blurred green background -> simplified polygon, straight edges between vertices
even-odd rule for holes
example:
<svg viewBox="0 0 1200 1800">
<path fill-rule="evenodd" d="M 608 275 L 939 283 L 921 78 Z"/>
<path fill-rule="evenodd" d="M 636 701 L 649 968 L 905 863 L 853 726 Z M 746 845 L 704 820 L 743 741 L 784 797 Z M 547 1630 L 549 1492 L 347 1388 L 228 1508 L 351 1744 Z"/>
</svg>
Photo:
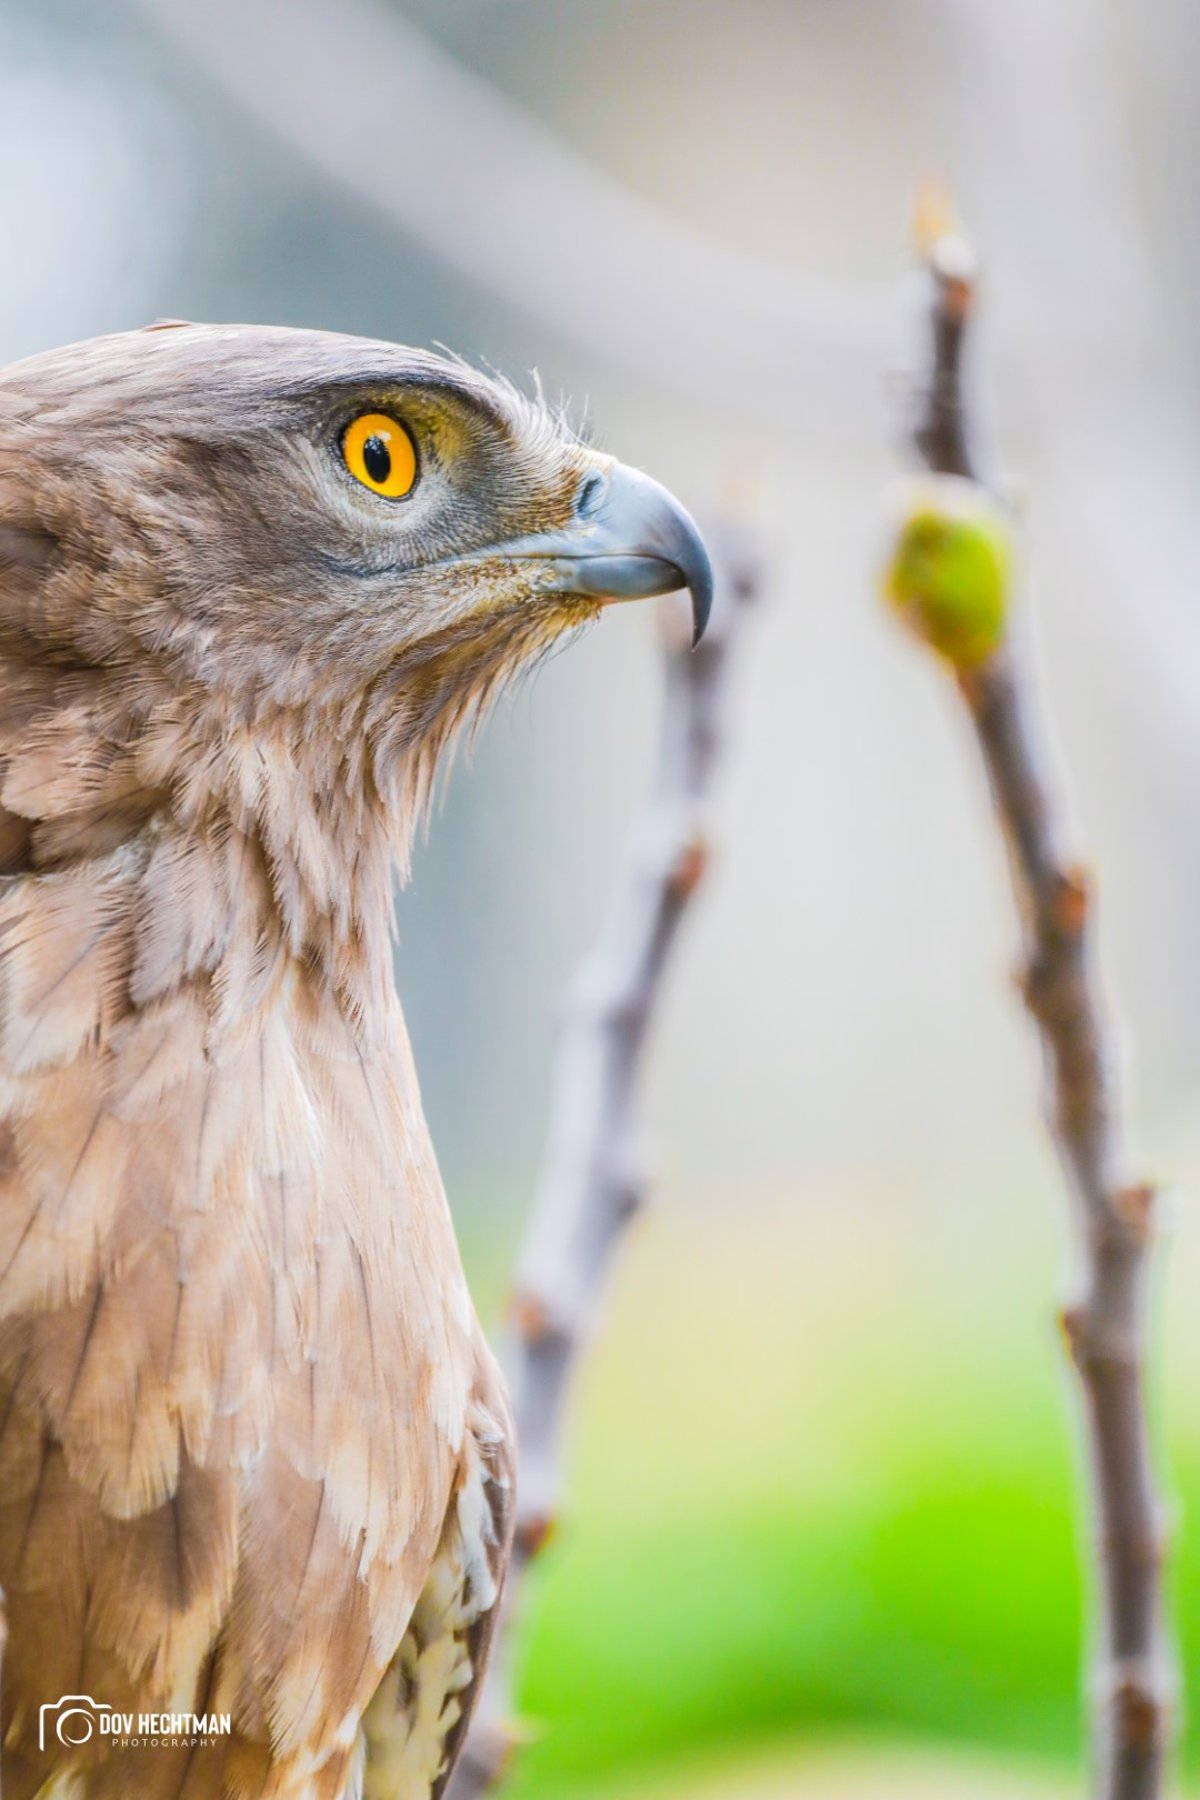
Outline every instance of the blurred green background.
<svg viewBox="0 0 1200 1800">
<path fill-rule="evenodd" d="M 1042 1169 L 988 1183 L 988 1227 L 962 1217 L 949 1231 L 938 1198 L 897 1185 L 885 1195 L 825 1191 L 798 1209 L 751 1196 L 726 1217 L 652 1216 L 636 1229 L 578 1399 L 572 1502 L 527 1594 L 520 1697 L 533 1735 L 507 1792 L 528 1800 L 554 1795 L 692 1794 L 735 1795 L 926 1793 L 1051 1795 L 1079 1792 L 1083 1760 L 1081 1664 L 1089 1597 L 1080 1562 L 1090 1545 L 1080 1514 L 1081 1457 L 1075 1394 L 1056 1340 L 1057 1193 Z M 1173 1596 L 1188 1671 L 1200 1670 L 1200 1548 L 1188 1521 L 1200 1516 L 1200 1438 L 1193 1348 L 1200 1233 L 1173 1234 L 1159 1358 L 1172 1366 L 1171 1398 L 1154 1423 L 1168 1468 L 1175 1554 Z M 1200 1778 L 1200 1734 L 1193 1724 L 1184 1737 L 1181 1777 Z M 501 1259 L 475 1245 L 482 1284 Z"/>
<path fill-rule="evenodd" d="M 685 934 L 655 1038 L 642 1111 L 660 1146 L 656 1206 L 627 1244 L 576 1402 L 567 1515 L 528 1590 L 521 1650 L 521 1704 L 536 1736 L 513 1774 L 512 1800 L 1030 1795 L 1079 1793 L 1086 1602 L 1077 1415 L 1053 1320 L 1070 1275 L 1063 1201 L 1039 1123 L 1037 1050 L 1006 982 L 1016 943 L 1005 872 L 956 700 L 937 670 L 885 622 L 871 592 L 879 492 L 897 466 L 914 321 L 907 232 L 918 177 L 943 170 L 984 257 L 987 422 L 1029 526 L 1027 626 L 1067 800 L 1098 869 L 1102 944 L 1120 1017 L 1139 1164 L 1180 1196 L 1161 1289 L 1156 1425 L 1175 1514 L 1174 1602 L 1193 1686 L 1200 1684 L 1200 1240 L 1192 1202 L 1200 1175 L 1200 830 L 1200 516 L 1197 441 L 1200 115 L 1194 103 L 1200 14 L 1178 0 L 552 0 L 0 0 L 0 357 L 165 316 L 302 323 L 451 347 L 568 395 L 599 441 L 712 511 L 731 484 L 752 497 L 768 574 L 739 671 L 716 868 Z M 650 770 L 659 690 L 651 618 L 625 607 L 497 714 L 455 782 L 401 905 L 397 968 L 436 1139 L 482 1305 L 496 1320 L 538 1167 L 560 993 L 601 922 Z M 1182 1768 L 1200 1781 L 1200 1732 L 1190 1727 Z"/>
</svg>

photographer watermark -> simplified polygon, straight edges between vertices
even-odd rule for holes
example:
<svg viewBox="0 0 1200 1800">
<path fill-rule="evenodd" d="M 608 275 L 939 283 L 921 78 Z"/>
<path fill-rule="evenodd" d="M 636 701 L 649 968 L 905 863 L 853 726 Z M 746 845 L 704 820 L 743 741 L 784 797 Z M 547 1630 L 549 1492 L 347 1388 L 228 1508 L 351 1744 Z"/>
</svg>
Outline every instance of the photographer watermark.
<svg viewBox="0 0 1200 1800">
<path fill-rule="evenodd" d="M 39 1707 L 39 1749 L 77 1748 L 99 1739 L 117 1748 L 145 1747 L 162 1748 L 202 1746 L 231 1733 L 230 1713 L 154 1712 L 122 1713 L 86 1695 L 69 1695 Z"/>
</svg>

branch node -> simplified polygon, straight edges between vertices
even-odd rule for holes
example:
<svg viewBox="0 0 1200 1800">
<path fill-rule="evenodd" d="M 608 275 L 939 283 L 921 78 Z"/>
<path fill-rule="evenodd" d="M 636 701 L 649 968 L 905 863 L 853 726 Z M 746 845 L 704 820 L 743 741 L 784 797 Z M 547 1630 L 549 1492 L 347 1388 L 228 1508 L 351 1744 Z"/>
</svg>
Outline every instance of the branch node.
<svg viewBox="0 0 1200 1800">
<path fill-rule="evenodd" d="M 1113 1196 L 1113 1211 L 1120 1222 L 1139 1245 L 1147 1245 L 1153 1239 L 1157 1221 L 1159 1191 L 1153 1184 L 1141 1183 L 1123 1187 Z"/>
<path fill-rule="evenodd" d="M 697 835 L 684 844 L 678 852 L 668 878 L 668 882 L 672 898 L 676 900 L 688 900 L 699 886 L 707 871 L 711 853 L 707 840 L 701 835 Z"/>
<path fill-rule="evenodd" d="M 953 668 L 953 675 L 964 700 L 974 717 L 978 717 L 986 696 L 986 685 L 979 666 L 961 666 Z"/>
<path fill-rule="evenodd" d="M 557 1515 L 545 1512 L 537 1512 L 518 1519 L 514 1535 L 514 1553 L 524 1561 L 528 1561 L 539 1554 L 556 1534 L 558 1529 Z"/>
<path fill-rule="evenodd" d="M 540 1296 L 530 1290 L 518 1287 L 513 1290 L 507 1308 L 507 1317 L 521 1341 L 528 1346 L 533 1347 L 569 1337 L 553 1308 Z"/>
<path fill-rule="evenodd" d="M 649 1182 L 642 1173 L 630 1171 L 613 1183 L 612 1193 L 615 1216 L 622 1225 L 629 1223 L 634 1216 L 647 1209 L 649 1202 Z"/>
<path fill-rule="evenodd" d="M 1164 1566 L 1169 1547 L 1168 1537 L 1165 1527 L 1160 1523 L 1138 1533 L 1109 1533 L 1100 1539 L 1105 1555 L 1110 1557 L 1116 1552 L 1120 1554 L 1127 1565 L 1156 1576 Z"/>
<path fill-rule="evenodd" d="M 974 249 L 958 225 L 948 184 L 939 176 L 927 175 L 918 186 L 913 222 L 913 239 L 918 256 L 924 261 L 941 289 L 940 299 L 943 307 L 961 323 L 973 303 L 977 276 L 977 259 Z"/>
<path fill-rule="evenodd" d="M 1170 1734 L 1173 1706 L 1173 1693 L 1165 1672 L 1142 1660 L 1129 1659 L 1115 1663 L 1103 1673 L 1099 1707 L 1109 1718 L 1116 1743 L 1125 1748 L 1148 1750 L 1166 1746 Z"/>
<path fill-rule="evenodd" d="M 1050 1026 L 1062 1008 L 1061 984 L 1062 970 L 1055 956 L 1049 953 L 1046 944 L 1040 944 L 1030 951 L 1024 966 L 1017 970 L 1014 978 L 1017 989 L 1026 1007 L 1036 1021 L 1045 1027 Z"/>
<path fill-rule="evenodd" d="M 1058 1322 L 1069 1355 L 1076 1364 L 1080 1362 L 1085 1346 L 1087 1326 L 1086 1312 L 1081 1304 L 1062 1307 L 1058 1315 Z"/>
<path fill-rule="evenodd" d="M 1057 872 L 1054 883 L 1052 900 L 1055 922 L 1064 936 L 1078 938 L 1084 929 L 1090 908 L 1090 880 L 1087 872 L 1082 866 L 1074 865 Z"/>
<path fill-rule="evenodd" d="M 929 258 L 930 267 L 939 286 L 942 307 L 949 320 L 959 327 L 964 325 L 975 303 L 977 274 L 974 256 L 965 240 L 953 235 L 946 235 L 934 246 Z"/>
<path fill-rule="evenodd" d="M 1079 1303 L 1063 1309 L 1059 1316 L 1060 1325 L 1071 1357 L 1085 1382 L 1094 1378 L 1098 1372 L 1137 1369 L 1141 1366 L 1141 1357 L 1137 1340 L 1131 1331 L 1110 1325 L 1098 1315 L 1098 1309 L 1088 1303 Z"/>
</svg>

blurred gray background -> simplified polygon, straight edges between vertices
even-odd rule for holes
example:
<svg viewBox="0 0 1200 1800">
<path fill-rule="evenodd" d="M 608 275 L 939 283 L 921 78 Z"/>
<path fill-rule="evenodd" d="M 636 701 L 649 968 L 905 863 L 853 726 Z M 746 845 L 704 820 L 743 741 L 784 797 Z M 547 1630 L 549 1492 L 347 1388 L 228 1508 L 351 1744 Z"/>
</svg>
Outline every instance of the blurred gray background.
<svg viewBox="0 0 1200 1800">
<path fill-rule="evenodd" d="M 943 175 L 984 261 L 982 382 L 996 466 L 1027 520 L 1023 620 L 1072 820 L 1099 872 L 1102 945 L 1131 1078 L 1138 1174 L 1168 1177 L 1182 1194 L 1164 1289 L 1154 1417 L 1178 1531 L 1173 1591 L 1193 1690 L 1200 1662 L 1200 1231 L 1200 829 L 1200 505 L 1197 496 L 1200 14 L 1173 0 L 279 0 L 0 0 L 0 359 L 164 316 L 299 323 L 449 347 L 565 397 L 605 447 L 649 469 L 710 518 L 735 496 L 761 533 L 768 579 L 743 641 L 713 871 L 688 921 L 655 1033 L 643 1112 L 657 1152 L 659 1205 L 628 1242 L 573 1419 L 567 1528 L 532 1586 L 518 1702 L 540 1727 L 515 1776 L 514 1800 L 608 1800 L 1057 1792 L 940 1759 L 964 1744 L 1078 1766 L 1082 1526 L 1053 1320 L 1069 1232 L 1039 1114 L 1037 1045 L 1009 987 L 1018 930 L 964 711 L 944 675 L 885 618 L 873 591 L 881 493 L 901 466 L 921 298 L 911 271 L 913 198 L 924 173 Z M 399 974 L 433 1127 L 477 1290 L 493 1317 L 538 1169 L 561 992 L 603 920 L 651 773 L 659 698 L 654 610 L 618 607 L 495 714 L 453 782 L 400 906 Z M 655 1789 L 646 1772 L 677 1758 L 758 1755 L 769 1743 L 787 1766 L 713 1777 L 692 1760 Z M 864 1733 L 870 1768 L 808 1766 L 813 1742 Z M 900 1741 L 939 1746 L 906 1787 Z"/>
<path fill-rule="evenodd" d="M 1102 930 L 1137 1071 L 1138 1121 L 1154 1162 L 1190 1166 L 1200 1036 L 1200 841 L 1193 798 L 1200 755 L 1200 511 L 1196 497 L 1197 15 L 1180 0 L 1122 6 L 985 0 L 424 0 L 327 2 L 338 55 L 322 53 L 322 12 L 297 2 L 0 0 L 0 353 L 5 358 L 162 316 L 292 322 L 447 346 L 568 395 L 601 442 L 710 509 L 731 482 L 754 497 L 770 573 L 740 673 L 737 736 L 723 790 L 720 860 L 688 934 L 655 1046 L 647 1114 L 665 1145 L 668 1198 L 726 1206 L 899 1178 L 963 1204 L 979 1176 L 1039 1158 L 1033 1044 L 1003 990 L 1015 936 L 996 849 L 950 687 L 883 621 L 871 591 L 877 495 L 895 471 L 914 312 L 906 275 L 914 184 L 924 170 L 944 172 L 986 263 L 991 423 L 1026 500 L 1037 655 L 1078 820 L 1102 875 Z M 602 917 L 649 770 L 658 694 L 652 618 L 618 610 L 495 716 L 451 790 L 402 905 L 398 968 L 439 1147 L 456 1206 L 520 1211 L 536 1170 L 559 992 Z M 257 72 L 271 30 L 301 47 L 272 83 Z M 377 44 L 396 60 L 374 56 L 361 102 L 346 83 L 357 47 Z M 550 156 L 546 192 L 522 186 L 521 146 Z"/>
</svg>

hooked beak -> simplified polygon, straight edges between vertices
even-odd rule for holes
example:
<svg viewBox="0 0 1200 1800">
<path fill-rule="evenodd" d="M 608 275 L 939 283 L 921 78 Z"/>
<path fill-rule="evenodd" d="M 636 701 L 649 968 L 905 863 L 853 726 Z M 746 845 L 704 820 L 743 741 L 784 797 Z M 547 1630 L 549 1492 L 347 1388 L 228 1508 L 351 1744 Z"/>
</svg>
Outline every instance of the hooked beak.
<svg viewBox="0 0 1200 1800">
<path fill-rule="evenodd" d="M 541 590 L 615 601 L 641 599 L 685 588 L 690 591 L 693 619 L 693 646 L 699 642 L 708 621 L 713 598 L 713 575 L 709 558 L 695 521 L 664 487 L 643 473 L 614 461 L 588 475 L 580 486 L 575 521 L 564 530 L 515 539 L 494 547 L 491 553 L 546 563 L 538 583 Z"/>
</svg>

